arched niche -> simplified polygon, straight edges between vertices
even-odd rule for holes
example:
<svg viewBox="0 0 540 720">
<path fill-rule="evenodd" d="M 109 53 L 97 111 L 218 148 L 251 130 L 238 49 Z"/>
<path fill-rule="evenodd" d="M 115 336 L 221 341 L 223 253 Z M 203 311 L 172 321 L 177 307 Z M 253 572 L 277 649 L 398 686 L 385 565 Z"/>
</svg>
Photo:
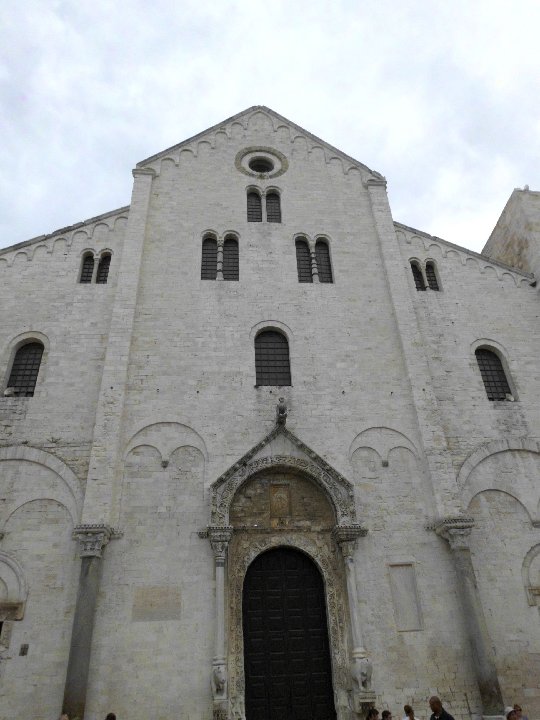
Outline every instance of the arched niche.
<svg viewBox="0 0 540 720">
<path fill-rule="evenodd" d="M 22 567 L 16 559 L 10 554 L 0 551 L 0 621 L 13 620 L 18 620 L 22 619 L 28 590 L 26 579 Z"/>
</svg>

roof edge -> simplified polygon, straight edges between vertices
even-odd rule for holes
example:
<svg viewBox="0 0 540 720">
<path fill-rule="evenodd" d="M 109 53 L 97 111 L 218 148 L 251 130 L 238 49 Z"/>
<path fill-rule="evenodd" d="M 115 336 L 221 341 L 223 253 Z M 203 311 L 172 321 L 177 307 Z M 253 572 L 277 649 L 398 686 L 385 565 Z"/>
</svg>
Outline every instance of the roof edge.
<svg viewBox="0 0 540 720">
<path fill-rule="evenodd" d="M 534 274 L 515 268 L 499 261 L 495 260 L 488 256 L 468 249 L 441 238 L 396 221 L 395 220 L 393 225 L 401 229 L 410 231 L 420 236 L 428 238 L 436 242 L 440 242 L 453 249 L 464 252 L 472 256 L 516 273 L 528 279 L 534 279 Z"/>
</svg>

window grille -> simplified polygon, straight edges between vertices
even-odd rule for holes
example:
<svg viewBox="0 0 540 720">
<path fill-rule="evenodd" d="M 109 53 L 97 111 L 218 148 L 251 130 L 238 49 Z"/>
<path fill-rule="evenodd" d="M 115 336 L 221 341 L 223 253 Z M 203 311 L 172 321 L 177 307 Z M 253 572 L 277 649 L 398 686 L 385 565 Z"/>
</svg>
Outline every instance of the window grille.
<svg viewBox="0 0 540 720">
<path fill-rule="evenodd" d="M 247 195 L 247 222 L 262 222 L 262 207 L 261 196 L 256 192 L 251 191 Z"/>
<path fill-rule="evenodd" d="M 18 349 L 15 355 L 11 371 L 7 385 L 8 388 L 12 388 L 17 396 L 29 397 L 33 396 L 41 362 L 44 346 L 38 342 L 31 342 L 24 345 Z"/>
<path fill-rule="evenodd" d="M 217 275 L 217 240 L 214 238 L 204 238 L 202 245 L 201 280 L 215 280 Z"/>
<path fill-rule="evenodd" d="M 103 284 L 107 283 L 110 265 L 111 259 L 111 255 L 107 254 L 102 256 L 99 262 L 96 278 L 96 283 L 100 283 Z"/>
<path fill-rule="evenodd" d="M 415 285 L 417 291 L 425 291 L 426 287 L 421 269 L 415 261 L 410 263 Z"/>
<path fill-rule="evenodd" d="M 263 331 L 256 336 L 255 345 L 256 386 L 280 386 L 291 385 L 290 363 L 288 342 L 286 337 L 277 331 Z"/>
<path fill-rule="evenodd" d="M 307 241 L 303 239 L 298 239 L 295 241 L 296 251 L 298 281 L 302 283 L 312 283 L 313 281 L 312 275 L 311 258 L 309 247 Z"/>
<path fill-rule="evenodd" d="M 506 400 L 511 391 L 500 358 L 493 352 L 484 348 L 476 349 L 475 354 L 484 384 L 487 396 L 489 401 L 502 400 Z"/>
<path fill-rule="evenodd" d="M 439 286 L 434 264 L 433 262 L 427 262 L 426 265 L 426 276 L 429 288 L 435 291 L 439 291 Z"/>
<path fill-rule="evenodd" d="M 86 254 L 83 258 L 80 279 L 79 283 L 91 283 L 93 275 L 94 263 L 94 257 L 90 254 Z"/>
<path fill-rule="evenodd" d="M 317 263 L 319 281 L 322 283 L 332 283 L 333 279 L 330 258 L 329 249 L 326 242 L 320 240 L 316 242 L 315 250 Z"/>
<path fill-rule="evenodd" d="M 267 222 L 271 223 L 281 223 L 281 217 L 280 196 L 276 192 L 271 192 L 266 195 L 266 206 Z"/>
<path fill-rule="evenodd" d="M 226 238 L 224 242 L 223 251 L 223 276 L 224 280 L 228 280 L 235 281 L 239 280 L 239 250 L 238 241 L 233 238 Z"/>
</svg>

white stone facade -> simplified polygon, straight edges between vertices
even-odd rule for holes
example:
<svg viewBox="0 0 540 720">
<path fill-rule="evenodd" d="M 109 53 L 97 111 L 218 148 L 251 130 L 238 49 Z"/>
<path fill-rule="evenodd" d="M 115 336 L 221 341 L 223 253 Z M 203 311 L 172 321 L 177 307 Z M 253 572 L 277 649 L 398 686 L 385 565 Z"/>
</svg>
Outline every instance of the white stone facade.
<svg viewBox="0 0 540 720">
<path fill-rule="evenodd" d="M 0 396 L 0 718 L 51 719 L 82 693 L 86 720 L 98 720 L 113 710 L 121 720 L 243 718 L 242 581 L 249 563 L 265 549 L 282 545 L 299 548 L 314 560 L 324 578 L 336 713 L 339 720 L 359 718 L 371 702 L 397 715 L 407 701 L 425 718 L 428 696 L 438 694 L 456 720 L 500 713 L 505 705 L 521 702 L 530 719 L 540 718 L 540 356 L 539 299 L 532 272 L 540 267 L 539 193 L 516 191 L 503 219 L 482 256 L 393 221 L 382 177 L 267 108 L 257 106 L 136 166 L 131 206 L 0 252 L 1 296 L 0 359 L 5 391 L 16 349 L 31 338 L 44 345 L 34 397 Z M 289 341 L 292 386 L 255 386 L 254 338 L 262 328 L 278 329 Z M 262 488 L 277 481 L 314 489 L 303 493 L 304 516 L 258 526 L 251 514 Z M 201 240 L 211 230 L 219 240 L 233 232 L 239 247 L 239 281 L 201 280 Z M 298 283 L 295 237 L 328 241 L 334 283 Z M 511 391 L 507 400 L 489 402 L 475 356 L 477 347 L 492 348 L 502 360 Z M 282 222 L 247 222 L 246 195 L 250 188 L 280 193 Z M 107 284 L 79 283 L 82 256 L 87 252 L 112 255 Z M 416 291 L 409 261 L 434 261 L 440 290 Z M 273 157 L 279 173 L 250 174 L 249 155 Z M 491 690 L 482 689 L 481 677 L 500 688 L 500 708 L 488 707 Z M 81 562 L 96 594 L 91 607 L 85 606 Z M 362 687 L 355 663 L 372 663 L 372 679 Z M 75 640 L 80 622 L 91 630 L 84 674 L 84 640 Z M 288 406 L 286 425 L 275 422 L 279 397 Z M 327 502 L 335 525 L 316 525 L 314 517 L 328 517 Z"/>
</svg>

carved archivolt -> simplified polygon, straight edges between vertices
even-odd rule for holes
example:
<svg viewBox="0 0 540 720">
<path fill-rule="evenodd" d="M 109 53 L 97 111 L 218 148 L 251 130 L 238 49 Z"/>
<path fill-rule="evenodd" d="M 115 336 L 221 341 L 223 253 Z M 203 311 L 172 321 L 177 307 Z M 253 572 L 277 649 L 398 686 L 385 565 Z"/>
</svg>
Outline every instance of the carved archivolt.
<svg viewBox="0 0 540 720">
<path fill-rule="evenodd" d="M 244 702 L 245 692 L 243 635 L 242 628 L 242 594 L 244 577 L 251 562 L 262 552 L 280 546 L 287 546 L 301 550 L 314 560 L 323 576 L 326 594 L 327 614 L 331 653 L 334 690 L 336 697 L 346 696 L 349 683 L 347 640 L 345 618 L 347 617 L 341 557 L 329 533 L 273 533 L 263 536 L 241 531 L 233 536 L 229 549 L 229 645 L 228 654 L 230 705 L 230 717 L 236 720 L 245 718 Z"/>
</svg>

